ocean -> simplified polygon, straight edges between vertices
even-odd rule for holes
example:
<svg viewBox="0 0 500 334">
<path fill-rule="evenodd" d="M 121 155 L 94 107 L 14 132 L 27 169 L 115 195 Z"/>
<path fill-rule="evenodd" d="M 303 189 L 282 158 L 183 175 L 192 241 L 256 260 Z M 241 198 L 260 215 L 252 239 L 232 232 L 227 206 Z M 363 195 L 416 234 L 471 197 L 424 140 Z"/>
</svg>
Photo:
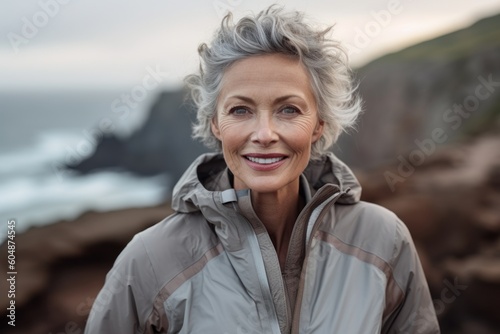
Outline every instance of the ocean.
<svg viewBox="0 0 500 334">
<path fill-rule="evenodd" d="M 8 219 L 16 219 L 17 233 L 21 233 L 33 226 L 38 226 L 61 220 L 71 220 L 89 210 L 105 211 L 129 207 L 140 207 L 158 204 L 170 196 L 170 187 L 168 174 L 149 177 L 140 177 L 127 172 L 111 171 L 103 171 L 85 175 L 79 175 L 67 172 L 62 166 L 85 158 L 94 151 L 97 136 L 105 131 L 111 131 L 120 136 L 127 136 L 144 122 L 149 108 L 155 97 L 153 93 L 131 110 L 127 117 L 113 113 L 112 102 L 125 92 L 111 91 L 72 91 L 0 92 L 0 218 L 6 223 L 0 231 L 0 243 L 6 238 Z"/>
</svg>

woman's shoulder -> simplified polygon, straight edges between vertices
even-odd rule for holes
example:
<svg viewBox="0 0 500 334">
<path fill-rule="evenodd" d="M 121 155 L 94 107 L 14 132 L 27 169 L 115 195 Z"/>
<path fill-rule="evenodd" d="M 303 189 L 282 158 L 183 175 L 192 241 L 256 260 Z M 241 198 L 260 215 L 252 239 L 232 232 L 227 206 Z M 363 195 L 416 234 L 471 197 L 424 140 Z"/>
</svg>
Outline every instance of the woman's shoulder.
<svg viewBox="0 0 500 334">
<path fill-rule="evenodd" d="M 96 300 L 88 323 L 93 329 L 87 332 L 117 332 L 116 328 L 121 328 L 121 332 L 129 332 L 132 325 L 144 328 L 153 314 L 157 314 L 161 317 L 166 317 L 160 306 L 155 312 L 156 305 L 163 305 L 166 293 L 173 290 L 179 283 L 177 279 L 181 273 L 198 261 L 203 254 L 218 246 L 217 241 L 206 221 L 200 214 L 194 213 L 187 214 L 173 214 L 151 227 L 135 235 L 118 257 L 106 278 L 106 282 Z"/>
<path fill-rule="evenodd" d="M 187 213 L 174 213 L 165 218 L 161 221 L 141 232 L 135 236 L 140 239 L 153 250 L 156 246 L 160 246 L 160 250 L 164 250 L 164 247 L 169 248 L 173 247 L 175 245 L 189 241 L 190 237 L 196 236 L 210 238 L 213 234 L 204 216 L 198 211 L 197 212 Z"/>
<path fill-rule="evenodd" d="M 402 246 L 412 243 L 412 239 L 409 231 L 406 226 L 395 213 L 379 205 L 372 203 L 362 201 L 351 205 L 336 205 L 334 209 L 334 215 L 325 226 L 326 229 L 343 243 L 347 244 L 378 256 L 384 260 L 390 262 L 395 255 L 395 251 Z"/>
<path fill-rule="evenodd" d="M 161 281 L 165 280 L 173 274 L 181 271 L 201 257 L 204 253 L 213 248 L 218 244 L 218 240 L 203 216 L 198 213 L 174 213 L 151 227 L 135 235 L 116 260 L 115 266 L 127 267 L 132 266 L 134 267 L 133 271 L 140 272 L 144 270 L 153 271 L 157 279 Z"/>
<path fill-rule="evenodd" d="M 363 201 L 356 202 L 358 203 L 347 205 L 335 205 L 335 216 L 336 226 L 342 226 L 347 223 L 351 226 L 357 229 L 387 229 L 391 230 L 397 228 L 401 221 L 396 214 L 388 209 L 377 204 Z"/>
</svg>

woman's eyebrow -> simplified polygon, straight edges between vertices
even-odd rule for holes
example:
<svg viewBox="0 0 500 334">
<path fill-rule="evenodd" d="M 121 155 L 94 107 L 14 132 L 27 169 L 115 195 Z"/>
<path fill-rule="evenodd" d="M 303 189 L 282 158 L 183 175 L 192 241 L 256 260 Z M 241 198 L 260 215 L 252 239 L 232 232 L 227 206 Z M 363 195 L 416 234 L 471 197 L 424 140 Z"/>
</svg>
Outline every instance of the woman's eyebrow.
<svg viewBox="0 0 500 334">
<path fill-rule="evenodd" d="M 304 97 L 298 95 L 294 95 L 292 94 L 290 95 L 286 95 L 278 98 L 274 100 L 276 101 L 274 102 L 279 103 L 285 101 L 289 99 L 296 98 L 303 100 L 305 100 Z"/>
<path fill-rule="evenodd" d="M 303 100 L 305 100 L 303 96 L 291 94 L 289 95 L 285 95 L 277 98 L 272 102 L 277 103 L 279 103 L 285 101 L 289 99 L 296 98 Z M 226 98 L 226 101 L 230 99 L 238 99 L 248 103 L 254 103 L 255 101 L 251 98 L 246 96 L 240 95 L 234 95 Z"/>
<path fill-rule="evenodd" d="M 254 103 L 254 100 L 251 98 L 246 96 L 238 95 L 232 95 L 234 96 L 230 96 L 225 99 L 226 101 L 232 99 L 236 99 L 241 100 L 248 103 Z"/>
</svg>

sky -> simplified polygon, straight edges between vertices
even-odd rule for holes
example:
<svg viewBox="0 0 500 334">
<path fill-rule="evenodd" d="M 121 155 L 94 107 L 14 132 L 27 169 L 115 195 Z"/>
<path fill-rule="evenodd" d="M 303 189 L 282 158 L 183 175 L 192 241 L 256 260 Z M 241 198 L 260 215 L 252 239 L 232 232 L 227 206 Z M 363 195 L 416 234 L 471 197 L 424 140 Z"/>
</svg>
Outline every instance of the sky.
<svg viewBox="0 0 500 334">
<path fill-rule="evenodd" d="M 347 49 L 353 66 L 360 66 L 386 53 L 396 51 L 405 47 L 467 26 L 484 17 L 500 13 L 500 0 L 353 0 L 347 1 L 323 0 L 319 1 L 211 0 L 178 1 L 158 0 L 127 1 L 113 0 L 102 1 L 92 0 L 5 0 L 0 6 L 0 90 L 110 88 L 119 89 L 136 85 L 144 85 L 144 80 L 149 77 L 149 86 L 175 86 L 181 83 L 184 76 L 195 71 L 198 65 L 197 47 L 200 43 L 208 42 L 224 15 L 230 10 L 236 19 L 253 12 L 257 12 L 274 3 L 283 4 L 287 9 L 303 11 L 314 22 L 320 26 L 336 25 L 331 36 L 343 42 Z"/>
</svg>

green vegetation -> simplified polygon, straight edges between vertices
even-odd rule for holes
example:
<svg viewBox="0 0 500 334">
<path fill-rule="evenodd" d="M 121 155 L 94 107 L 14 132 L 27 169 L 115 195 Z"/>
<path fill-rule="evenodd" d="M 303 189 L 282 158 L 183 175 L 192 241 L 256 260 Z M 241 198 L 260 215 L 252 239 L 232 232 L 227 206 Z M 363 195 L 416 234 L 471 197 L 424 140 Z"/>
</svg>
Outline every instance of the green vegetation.
<svg viewBox="0 0 500 334">
<path fill-rule="evenodd" d="M 391 114 L 398 115 L 419 111 L 413 117 L 420 120 L 411 125 L 413 129 L 421 128 L 426 129 L 447 125 L 442 122 L 444 108 L 464 103 L 468 97 L 469 105 L 476 99 L 478 104 L 473 113 L 463 119 L 463 124 L 454 133 L 452 140 L 463 140 L 489 133 L 500 133 L 500 88 L 497 84 L 500 80 L 500 14 L 481 20 L 466 28 L 411 46 L 400 51 L 385 55 L 358 69 L 359 77 L 371 76 L 365 87 L 372 95 L 392 96 L 403 101 Z M 487 89 L 491 94 L 486 101 L 478 101 L 476 90 L 479 76 L 495 83 Z M 379 100 L 372 98 L 368 107 L 372 113 L 383 115 L 387 111 Z M 384 81 L 393 80 L 399 84 L 398 90 L 394 85 L 380 86 Z M 418 109 L 413 106 L 414 100 L 419 102 Z M 395 127 L 404 126 L 395 122 Z"/>
<path fill-rule="evenodd" d="M 461 137 L 473 137 L 481 135 L 487 133 L 499 133 L 500 129 L 500 99 L 498 99 L 493 105 L 484 112 L 473 118 L 468 122 L 466 123 L 464 128 L 461 133 Z"/>
<path fill-rule="evenodd" d="M 425 61 L 429 60 L 434 61 L 452 61 L 461 59 L 469 56 L 479 50 L 491 48 L 500 46 L 500 14 L 481 20 L 467 28 L 450 33 L 428 41 L 417 44 L 397 52 L 386 55 L 377 59 L 360 69 L 360 71 L 372 66 L 394 61 L 402 62 L 417 61 Z"/>
</svg>

